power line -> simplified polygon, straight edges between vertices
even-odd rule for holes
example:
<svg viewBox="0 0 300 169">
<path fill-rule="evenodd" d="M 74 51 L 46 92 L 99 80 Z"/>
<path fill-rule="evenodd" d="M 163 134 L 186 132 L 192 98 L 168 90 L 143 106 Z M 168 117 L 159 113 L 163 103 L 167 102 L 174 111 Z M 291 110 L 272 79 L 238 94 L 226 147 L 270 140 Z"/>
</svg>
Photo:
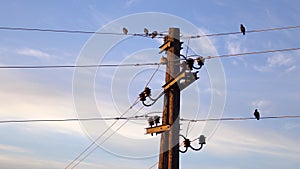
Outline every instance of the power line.
<svg viewBox="0 0 300 169">
<path fill-rule="evenodd" d="M 152 165 L 148 168 L 151 169 L 155 167 L 159 162 L 158 161 L 156 162 Z"/>
<path fill-rule="evenodd" d="M 149 37 L 151 36 L 146 36 L 146 34 L 142 33 L 131 33 L 125 34 L 121 33 L 107 32 L 87 31 L 81 30 L 76 30 L 56 29 L 47 29 L 37 28 L 17 27 L 8 27 L 2 26 L 1 25 L 0 30 L 17 31 L 33 31 L 44 32 L 61 33 L 80 34 L 98 34 L 107 35 L 126 36 L 136 36 L 145 37 Z M 297 26 L 292 26 L 276 27 L 272 28 L 260 29 L 246 31 L 246 33 L 256 33 L 261 32 L 274 31 L 291 29 L 295 29 L 300 28 L 300 26 L 296 25 Z M 186 36 L 182 36 L 182 38 L 185 38 L 189 39 L 205 37 L 218 36 L 223 36 L 228 35 L 239 34 L 242 32 L 228 32 L 226 33 L 218 33 L 210 34 L 198 35 Z M 157 37 L 160 38 L 162 37 L 160 36 L 165 36 L 161 33 L 158 34 L 161 35 Z"/>
<path fill-rule="evenodd" d="M 149 66 L 155 66 L 164 65 L 164 63 L 160 63 L 154 62 L 152 63 L 138 63 L 118 64 L 105 64 L 85 65 L 44 65 L 40 66 L 36 65 L 32 66 L 0 66 L 0 69 L 47 69 L 66 68 L 80 68 L 99 67 L 130 67 Z M 286 48 L 284 49 L 266 50 L 262 51 L 246 52 L 242 53 L 230 54 L 219 55 L 213 56 L 208 56 L 204 59 L 221 58 L 226 57 L 241 56 L 246 55 L 263 54 L 268 53 L 283 52 L 300 50 L 300 48 Z M 193 56 L 200 56 L 198 55 L 190 55 L 190 57 Z M 156 72 L 158 69 L 157 67 L 157 69 Z"/>
<path fill-rule="evenodd" d="M 284 49 L 267 50 L 261 51 L 248 52 L 240 53 L 232 54 L 228 54 L 213 56 L 209 56 L 204 59 L 207 59 L 218 58 L 229 57 L 238 56 L 249 55 L 260 54 L 271 53 L 280 52 L 293 51 L 300 50 L 300 48 L 286 48 Z M 199 56 L 198 54 L 197 56 Z"/>
<path fill-rule="evenodd" d="M 90 155 L 100 146 L 103 144 L 110 138 L 125 125 L 129 120 L 128 119 L 115 130 L 105 139 L 99 144 L 96 145 L 91 151 L 78 161 L 77 162 L 71 169 L 75 168 L 78 165 Z M 144 106 L 140 107 L 134 114 L 134 115 L 136 114 L 144 108 Z M 97 139 L 95 142 L 98 141 Z"/>
<path fill-rule="evenodd" d="M 56 29 L 49 29 L 35 28 L 17 27 L 0 27 L 0 30 L 4 30 L 17 31 L 32 31 L 45 32 L 60 33 L 64 33 L 81 34 L 94 34 L 111 35 L 120 35 L 124 36 L 125 34 L 122 33 L 103 32 L 92 31 L 74 30 Z M 141 35 L 139 34 L 126 34 L 127 35 Z"/>
<path fill-rule="evenodd" d="M 146 117 L 148 116 L 133 116 L 131 117 L 110 117 L 96 118 L 98 117 L 92 118 L 75 118 L 57 119 L 33 119 L 15 120 L 0 120 L 0 124 L 11 123 L 28 123 L 45 122 L 68 122 L 85 121 L 104 121 L 121 120 L 143 120 L 140 118 Z"/>
<path fill-rule="evenodd" d="M 78 165 L 90 155 L 100 146 L 103 144 L 119 130 L 131 119 L 129 118 L 115 130 L 105 139 L 99 144 L 96 145 L 91 151 L 78 161 L 77 162 L 75 165 L 73 165 L 71 169 L 75 168 Z M 78 158 L 75 159 L 77 160 L 73 160 L 72 164 L 73 163 L 80 158 L 80 156 L 82 155 L 99 140 L 103 135 L 100 137 L 99 137 L 94 141 L 93 142 L 87 149 L 85 149 L 87 150 L 82 153 L 81 154 Z M 146 117 L 146 115 L 139 116 L 135 116 L 136 114 L 142 110 L 145 106 L 144 105 L 138 109 L 134 114 L 132 117 Z M 154 104 L 164 93 L 165 92 L 161 92 L 158 97 L 157 97 L 153 103 Z M 69 164 L 65 169 L 71 166 L 71 164 Z M 110 128 L 115 124 L 113 124 L 108 128 Z M 155 74 L 157 71 L 154 72 L 154 73 Z M 118 121 L 113 122 L 115 123 Z M 151 81 L 150 79 L 149 81 Z M 148 82 L 147 84 L 149 84 Z M 148 112 L 147 114 L 149 114 Z"/>
<path fill-rule="evenodd" d="M 0 69 L 46 69 L 63 68 L 81 68 L 98 67 L 130 67 L 147 66 L 151 66 L 162 65 L 162 63 L 130 63 L 126 64 L 104 64 L 86 65 L 43 65 L 39 66 L 35 65 L 33 66 L 0 66 Z"/>
<path fill-rule="evenodd" d="M 203 119 L 190 119 L 182 118 L 179 120 L 183 121 L 194 122 L 213 121 L 239 121 L 252 120 L 256 120 L 256 118 L 252 117 L 231 117 L 227 118 L 219 118 Z M 260 119 L 287 119 L 300 118 L 300 116 L 296 115 L 288 115 L 284 116 L 272 116 L 260 117 Z"/>
<path fill-rule="evenodd" d="M 246 33 L 256 33 L 260 32 L 275 31 L 281 30 L 294 29 L 300 28 L 300 26 L 286 26 L 284 27 L 279 27 L 263 29 L 259 29 L 246 31 Z M 182 38 L 185 38 L 192 39 L 206 37 L 219 36 L 232 35 L 237 34 L 241 34 L 241 32 L 228 32 L 226 33 L 218 33 L 210 34 L 198 35 L 186 36 L 182 36 Z"/>
<path fill-rule="evenodd" d="M 46 122 L 68 122 L 87 121 L 103 121 L 122 120 L 146 120 L 144 119 L 151 116 L 147 115 L 151 113 L 146 113 L 148 114 L 135 116 L 127 117 L 110 117 L 96 118 L 98 117 L 92 118 L 76 118 L 56 119 L 35 119 L 15 120 L 0 120 L 0 124 L 11 123 L 27 123 Z M 222 118 L 202 119 L 190 119 L 182 118 L 179 120 L 183 121 L 194 122 L 213 121 L 237 121 L 250 120 L 254 120 L 257 118 L 249 117 L 232 117 L 228 118 Z M 300 118 L 300 116 L 292 116 L 286 115 L 288 116 L 274 116 L 262 117 L 259 119 L 273 119 L 292 118 Z M 152 112 L 155 113 L 162 113 L 160 112 Z"/>
<path fill-rule="evenodd" d="M 94 145 L 95 145 L 98 140 L 118 122 L 118 120 L 117 120 L 113 123 L 99 136 L 81 153 L 70 163 L 65 167 L 65 169 L 69 168 L 75 161 L 79 159 L 72 167 L 73 168 L 74 168 L 78 165 L 85 159 L 90 155 L 100 146 L 111 137 L 120 129 L 129 121 L 128 118 L 126 122 L 125 122 L 110 135 L 105 139 L 98 145 L 97 145 L 86 155 L 82 158 L 80 160 L 79 158 L 86 152 Z M 152 80 L 155 75 L 157 72 L 159 68 L 159 64 L 156 70 L 155 70 L 146 84 L 145 87 L 147 87 Z M 122 117 L 127 113 L 128 113 L 130 109 L 131 109 L 138 103 L 139 99 L 138 97 L 137 99 L 132 106 L 131 106 L 120 116 Z M 153 101 L 153 104 L 162 96 L 164 92 L 160 92 L 162 93 Z M 136 114 L 144 108 L 144 104 L 139 110 L 134 113 L 134 115 Z"/>
<path fill-rule="evenodd" d="M 68 168 L 77 160 L 86 152 L 100 139 L 103 135 L 109 131 L 109 129 L 110 129 L 119 121 L 117 120 L 113 123 L 103 132 L 87 147 L 77 156 L 76 157 L 76 158 L 69 163 L 65 168 L 66 169 Z M 133 104 L 125 111 L 121 114 L 121 118 L 122 117 L 127 113 L 139 102 L 139 98 L 137 98 Z"/>
<path fill-rule="evenodd" d="M 158 64 L 158 65 L 154 72 L 153 73 L 145 86 L 148 87 L 149 83 L 151 82 L 155 75 L 158 71 L 160 67 L 160 64 Z"/>
<path fill-rule="evenodd" d="M 124 33 L 106 32 L 89 31 L 79 30 L 75 30 L 57 29 L 48 29 L 36 28 L 18 27 L 6 27 L 2 26 L 1 25 L 0 30 L 17 31 L 30 31 L 43 32 L 60 33 L 78 34 L 90 34 L 107 35 L 124 36 L 135 36 L 151 38 L 161 38 L 165 35 L 162 33 L 158 33 L 156 37 L 151 37 L 150 35 L 152 34 L 138 33 L 130 33 L 124 34 Z"/>
</svg>

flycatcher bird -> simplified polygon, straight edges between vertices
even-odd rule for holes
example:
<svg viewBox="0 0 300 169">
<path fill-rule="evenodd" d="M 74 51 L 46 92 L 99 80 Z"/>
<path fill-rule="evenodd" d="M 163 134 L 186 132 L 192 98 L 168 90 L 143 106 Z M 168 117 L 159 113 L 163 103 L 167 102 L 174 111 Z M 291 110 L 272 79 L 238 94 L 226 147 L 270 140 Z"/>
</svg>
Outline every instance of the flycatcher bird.
<svg viewBox="0 0 300 169">
<path fill-rule="evenodd" d="M 243 24 L 240 24 L 240 30 L 243 34 L 244 36 L 246 31 L 246 30 Z"/>
<path fill-rule="evenodd" d="M 256 108 L 254 114 L 254 115 L 257 120 L 261 119 L 260 118 L 260 114 Z"/>
</svg>

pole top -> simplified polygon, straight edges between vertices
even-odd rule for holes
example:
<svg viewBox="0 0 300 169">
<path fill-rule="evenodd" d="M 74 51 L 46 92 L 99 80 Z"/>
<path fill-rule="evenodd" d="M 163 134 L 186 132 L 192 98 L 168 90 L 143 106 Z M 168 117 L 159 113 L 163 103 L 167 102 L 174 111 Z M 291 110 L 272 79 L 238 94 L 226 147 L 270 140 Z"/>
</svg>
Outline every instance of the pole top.
<svg viewBox="0 0 300 169">
<path fill-rule="evenodd" d="M 180 28 L 174 28 L 170 27 L 169 30 L 169 37 L 179 40 L 180 36 Z"/>
</svg>

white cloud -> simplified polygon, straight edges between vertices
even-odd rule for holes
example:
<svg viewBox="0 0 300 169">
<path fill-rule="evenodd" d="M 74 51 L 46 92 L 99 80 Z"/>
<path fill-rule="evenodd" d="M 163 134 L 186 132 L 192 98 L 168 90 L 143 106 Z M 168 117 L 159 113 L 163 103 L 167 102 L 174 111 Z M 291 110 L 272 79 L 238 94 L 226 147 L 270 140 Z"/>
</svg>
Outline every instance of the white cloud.
<svg viewBox="0 0 300 169">
<path fill-rule="evenodd" d="M 251 153 L 255 153 L 264 154 L 270 156 L 278 156 L 286 158 L 292 158 L 296 159 L 299 158 L 300 150 L 298 144 L 298 142 L 291 139 L 285 137 L 279 134 L 269 131 L 263 131 L 260 129 L 255 129 L 247 130 L 244 128 L 238 128 L 227 125 L 222 125 L 213 136 L 210 140 L 210 144 L 209 141 L 206 146 L 209 146 L 209 152 L 214 153 L 218 153 L 218 155 L 241 155 Z"/>
<path fill-rule="evenodd" d="M 247 52 L 247 49 L 246 48 L 242 48 L 241 45 L 243 43 L 235 38 L 231 38 L 233 39 L 227 41 L 227 47 L 228 53 L 233 54 Z M 232 59 L 232 63 L 233 65 L 237 65 L 239 60 L 241 62 L 245 65 L 243 66 L 247 66 L 247 62 L 242 58 L 244 57 L 233 57 Z"/>
<path fill-rule="evenodd" d="M 22 153 L 25 152 L 29 152 L 29 150 L 25 149 L 25 148 L 13 146 L 0 144 L 0 149 L 3 153 L 3 151 L 14 152 Z"/>
<path fill-rule="evenodd" d="M 252 102 L 252 105 L 255 107 L 260 107 L 258 108 L 266 107 L 270 105 L 270 102 L 266 100 L 256 100 Z"/>
<path fill-rule="evenodd" d="M 296 61 L 291 57 L 286 55 L 278 54 L 280 55 L 276 55 L 268 57 L 265 65 L 259 66 L 254 65 L 254 69 L 261 72 L 269 72 L 276 68 L 284 68 L 286 69 L 285 72 L 289 72 L 294 70 L 297 67 L 292 64 Z"/>
<path fill-rule="evenodd" d="M 24 48 L 24 49 L 17 50 L 17 54 L 28 56 L 35 57 L 41 59 L 48 59 L 52 56 L 51 55 L 47 53 L 37 49 Z"/>
<path fill-rule="evenodd" d="M 299 129 L 300 128 L 300 124 L 296 123 L 286 123 L 284 127 L 284 128 L 288 130 L 295 129 Z"/>
<path fill-rule="evenodd" d="M 268 57 L 267 62 L 269 67 L 284 66 L 291 65 L 289 64 L 293 63 L 293 58 L 289 57 L 288 57 L 285 55 L 276 55 L 272 57 Z"/>
<path fill-rule="evenodd" d="M 3 80 L 0 86 L 0 105 L 1 109 L 0 112 L 2 119 L 56 119 L 67 118 L 76 116 L 73 104 L 73 98 L 71 93 L 64 92 L 48 84 L 44 84 L 37 81 L 27 80 L 25 74 L 18 73 L 14 73 L 9 71 L 2 71 L 0 74 L 1 79 Z M 50 128 L 56 131 L 61 133 L 76 134 L 82 134 L 82 131 L 78 123 L 55 123 L 57 124 L 49 123 L 40 123 L 39 128 L 35 128 L 35 125 L 29 125 L 28 129 L 30 129 L 38 131 L 42 130 L 46 130 Z"/>
<path fill-rule="evenodd" d="M 50 161 L 52 160 L 42 160 L 32 157 L 25 156 L 19 155 L 14 155 L 2 154 L 4 155 L 0 155 L 1 167 L 2 168 L 37 168 L 45 168 L 45 166 L 55 169 L 61 168 L 65 167 L 65 163 L 59 162 L 55 161 L 57 160 Z"/>
<path fill-rule="evenodd" d="M 241 52 L 241 46 L 240 48 L 241 44 L 242 43 L 231 41 L 227 42 L 227 44 L 228 52 L 232 54 L 239 53 Z"/>
<path fill-rule="evenodd" d="M 290 67 L 285 70 L 286 73 L 288 73 L 296 69 L 296 66 L 294 65 Z"/>
<path fill-rule="evenodd" d="M 127 0 L 126 3 L 127 8 L 128 7 L 134 4 L 135 3 L 136 3 L 140 0 Z"/>
</svg>

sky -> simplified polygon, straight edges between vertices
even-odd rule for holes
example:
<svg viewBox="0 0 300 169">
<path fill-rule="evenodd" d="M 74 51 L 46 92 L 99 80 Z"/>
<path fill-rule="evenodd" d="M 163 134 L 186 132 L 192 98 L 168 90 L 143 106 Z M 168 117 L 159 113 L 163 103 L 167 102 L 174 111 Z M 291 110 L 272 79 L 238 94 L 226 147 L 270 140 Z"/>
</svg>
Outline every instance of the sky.
<svg viewBox="0 0 300 169">
<path fill-rule="evenodd" d="M 169 27 L 180 28 L 183 44 L 182 54 L 208 56 L 299 47 L 300 33 L 299 29 L 293 29 L 255 33 L 238 34 L 190 39 L 184 37 L 195 35 L 230 32 L 238 32 L 241 23 L 249 30 L 261 29 L 300 25 L 299 16 L 299 1 L 295 0 L 286 1 L 282 0 L 264 1 L 259 0 L 161 1 L 123 0 L 125 1 L 67 0 L 40 1 L 36 0 L 1 0 L 0 13 L 0 27 L 15 27 L 108 32 L 113 33 L 122 33 L 122 28 L 126 27 L 129 33 L 143 33 L 143 29 L 167 33 Z M 154 97 L 161 93 L 164 82 L 165 65 L 159 67 L 155 66 L 42 69 L 0 69 L 0 120 L 53 119 L 103 117 L 119 117 L 132 105 L 149 80 L 154 71 L 158 70 L 149 84 Z M 207 59 L 204 66 L 197 75 L 201 78 L 181 92 L 180 114 L 182 118 L 197 119 L 236 117 L 253 117 L 254 110 L 258 109 L 262 116 L 274 116 L 299 115 L 300 70 L 298 66 L 300 51 L 283 52 L 214 59 Z M 269 168 L 273 169 L 286 168 L 294 169 L 299 168 L 300 148 L 299 119 L 269 119 L 263 120 L 202 122 L 192 123 L 181 121 L 181 134 L 192 140 L 203 134 L 207 139 L 203 149 L 180 154 L 180 168 L 232 169 Z M 142 63 L 157 63 L 164 54 L 158 54 L 163 40 L 132 36 L 58 33 L 45 32 L 0 30 L 0 66 L 7 66 L 110 64 Z M 64 168 L 71 162 L 115 121 L 44 122 L 28 123 L 0 123 L 0 167 L 5 169 L 28 168 L 32 169 L 45 168 L 54 169 Z M 124 169 L 157 168 L 160 136 L 144 135 L 148 126 L 146 118 L 141 120 L 119 121 L 97 141 L 100 146 L 75 168 L 101 168 Z M 161 115 L 164 98 L 160 98 L 152 107 L 144 107 L 139 103 L 129 110 L 125 116 L 143 115 L 149 113 Z M 192 146 L 199 146 L 195 140 Z"/>
</svg>

